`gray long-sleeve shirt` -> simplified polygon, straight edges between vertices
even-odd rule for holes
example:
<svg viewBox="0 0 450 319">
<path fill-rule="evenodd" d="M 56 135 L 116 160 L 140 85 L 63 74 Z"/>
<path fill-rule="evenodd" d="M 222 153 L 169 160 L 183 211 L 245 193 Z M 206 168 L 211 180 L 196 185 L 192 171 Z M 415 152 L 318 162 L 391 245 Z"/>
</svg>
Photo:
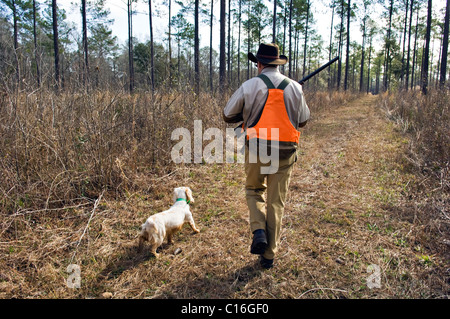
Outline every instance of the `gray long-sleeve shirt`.
<svg viewBox="0 0 450 319">
<path fill-rule="evenodd" d="M 268 95 L 268 90 L 266 85 L 262 79 L 255 77 L 243 83 L 237 91 L 232 96 L 225 107 L 223 113 L 224 120 L 228 123 L 236 123 L 244 120 L 245 128 L 249 124 L 254 123 L 257 117 L 264 105 Z M 293 126 L 298 129 L 300 125 L 309 119 L 310 115 L 310 111 L 305 100 L 301 85 L 297 81 L 293 81 L 284 89 L 284 99 L 287 112 L 290 120 Z M 267 67 L 262 70 L 262 74 L 266 75 L 276 87 L 286 78 L 276 67 Z"/>
</svg>

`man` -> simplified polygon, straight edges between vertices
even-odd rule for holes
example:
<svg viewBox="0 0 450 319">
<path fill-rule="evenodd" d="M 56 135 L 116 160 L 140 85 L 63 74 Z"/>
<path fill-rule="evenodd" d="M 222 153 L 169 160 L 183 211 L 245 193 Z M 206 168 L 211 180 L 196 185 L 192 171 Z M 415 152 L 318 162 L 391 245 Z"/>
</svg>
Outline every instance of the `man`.
<svg viewBox="0 0 450 319">
<path fill-rule="evenodd" d="M 225 122 L 232 123 L 243 121 L 243 128 L 247 133 L 245 160 L 246 183 L 245 187 L 247 204 L 250 212 L 250 226 L 253 236 L 250 253 L 260 255 L 261 266 L 266 269 L 272 268 L 280 237 L 281 224 L 285 201 L 293 165 L 297 158 L 296 152 L 300 135 L 299 128 L 304 127 L 311 113 L 305 101 L 301 85 L 297 82 L 289 79 L 280 73 L 278 66 L 286 64 L 288 60 L 287 56 L 279 55 L 279 47 L 275 44 L 260 44 L 257 55 L 248 54 L 249 60 L 257 64 L 258 70 L 258 76 L 248 80 L 235 92 L 228 102 L 223 113 Z M 278 158 L 275 162 L 276 170 L 268 172 L 263 170 L 267 161 L 259 150 L 258 154 L 251 146 L 256 140 L 257 148 L 268 147 L 270 152 L 278 151 Z M 267 190 L 266 201 L 263 195 Z M 256 157 L 256 161 L 251 159 Z"/>
</svg>

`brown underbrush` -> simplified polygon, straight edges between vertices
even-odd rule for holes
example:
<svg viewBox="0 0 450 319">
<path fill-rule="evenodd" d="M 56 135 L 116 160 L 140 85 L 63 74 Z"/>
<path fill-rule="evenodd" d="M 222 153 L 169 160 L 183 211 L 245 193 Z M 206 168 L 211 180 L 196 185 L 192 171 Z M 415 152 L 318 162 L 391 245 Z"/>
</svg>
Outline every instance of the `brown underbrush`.
<svg viewBox="0 0 450 319">
<path fill-rule="evenodd" d="M 56 94 L 48 91 L 37 91 L 31 93 L 3 94 L 0 106 L 0 146 L 1 154 L 0 171 L 2 175 L 0 209 L 7 214 L 20 214 L 27 211 L 60 209 L 69 206 L 89 204 L 85 199 L 96 199 L 102 190 L 120 195 L 127 191 L 140 189 L 143 184 L 136 180 L 136 176 L 162 176 L 174 170 L 170 152 L 174 143 L 170 137 L 175 128 L 186 128 L 193 133 L 194 120 L 201 120 L 203 128 L 214 127 L 223 129 L 222 110 L 229 93 L 221 98 L 205 93 L 196 98 L 193 93 L 179 92 L 137 93 L 132 95 L 107 91 L 87 94 L 67 93 Z M 318 92 L 307 98 L 313 111 L 329 106 L 340 105 L 352 98 L 351 94 Z"/>
<path fill-rule="evenodd" d="M 422 231 L 421 236 L 424 242 L 437 253 L 445 253 L 450 260 L 449 250 L 450 244 L 450 148 L 450 92 L 446 90 L 432 90 L 425 96 L 419 91 L 400 92 L 393 94 L 380 96 L 377 104 L 387 112 L 389 118 L 396 123 L 403 133 L 408 136 L 408 148 L 405 157 L 411 166 L 415 174 L 420 177 L 418 181 L 408 186 L 408 199 L 401 208 L 402 213 L 407 214 L 414 212 L 414 218 L 418 219 Z"/>
<path fill-rule="evenodd" d="M 141 92 L 131 95 L 122 92 L 100 91 L 88 93 L 55 93 L 51 91 L 40 90 L 15 94 L 3 91 L 0 100 L 0 151 L 0 206 L 1 222 L 0 226 L 1 264 L 0 281 L 3 286 L 3 296 L 34 297 L 60 297 L 65 295 L 48 291 L 45 287 L 51 281 L 60 281 L 69 262 L 80 262 L 76 257 L 77 251 L 91 248 L 90 232 L 96 228 L 95 240 L 113 231 L 116 243 L 134 238 L 143 217 L 131 209 L 116 215 L 114 210 L 104 208 L 106 204 L 125 199 L 125 203 L 137 193 L 145 197 L 165 198 L 178 183 L 166 183 L 173 174 L 194 175 L 195 168 L 174 165 L 169 155 L 173 144 L 171 133 L 175 128 L 184 127 L 192 132 L 194 119 L 202 120 L 203 127 L 225 128 L 222 118 L 222 109 L 229 93 L 221 98 L 205 93 L 197 97 L 191 93 L 172 91 L 151 93 Z M 349 95 L 332 93 L 333 99 L 327 94 L 315 93 L 309 106 L 322 108 L 338 97 L 339 101 L 350 99 Z M 95 254 L 87 254 L 80 260 L 96 260 Z M 112 243 L 94 249 L 105 253 Z M 96 223 L 97 216 L 102 216 L 100 224 Z M 85 269 L 83 274 L 90 277 Z"/>
<path fill-rule="evenodd" d="M 446 227 L 444 214 L 434 223 L 416 212 L 424 209 L 419 202 L 407 207 L 408 196 L 413 196 L 411 185 L 425 187 L 428 180 L 417 179 L 402 155 L 408 140 L 374 108 L 374 99 L 340 92 L 317 92 L 306 95 L 313 116 L 303 133 L 298 163 L 293 175 L 284 219 L 280 253 L 273 270 L 263 272 L 258 266 L 257 258 L 248 253 L 251 238 L 245 201 L 243 168 L 241 164 L 174 164 L 169 155 L 174 144 L 170 135 L 174 129 L 183 127 L 193 132 L 193 120 L 202 120 L 203 129 L 210 127 L 225 128 L 222 118 L 222 109 L 230 93 L 221 98 L 204 93 L 197 97 L 185 92 L 138 93 L 131 95 L 119 92 L 94 92 L 88 94 L 37 92 L 0 95 L 0 106 L 0 294 L 1 298 L 218 298 L 440 298 L 448 296 L 448 276 L 442 256 L 446 245 L 435 235 Z M 191 187 L 196 201 L 191 210 L 201 233 L 193 235 L 187 227 L 175 236 L 175 246 L 161 246 L 161 258 L 156 259 L 147 252 L 138 254 L 136 240 L 140 226 L 149 215 L 166 209 L 171 205 L 172 189 L 182 185 Z M 370 263 L 381 266 L 381 289 L 369 289 L 366 283 Z M 69 284 L 74 274 L 70 264 L 80 268 L 80 288 L 71 288 Z M 446 202 L 432 200 L 428 203 L 441 209 Z"/>
</svg>

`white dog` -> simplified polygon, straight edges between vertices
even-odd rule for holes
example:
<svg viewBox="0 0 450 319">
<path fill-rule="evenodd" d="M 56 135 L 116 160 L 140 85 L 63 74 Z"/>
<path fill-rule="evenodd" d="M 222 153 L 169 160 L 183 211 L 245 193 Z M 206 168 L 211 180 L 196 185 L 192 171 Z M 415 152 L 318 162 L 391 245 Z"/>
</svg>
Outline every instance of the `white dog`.
<svg viewBox="0 0 450 319">
<path fill-rule="evenodd" d="M 156 253 L 156 249 L 163 243 L 164 238 L 168 238 L 168 243 L 172 244 L 172 237 L 177 231 L 181 230 L 185 223 L 189 223 L 190 227 L 197 233 L 200 231 L 195 225 L 192 215 L 189 208 L 189 204 L 194 202 L 191 189 L 188 187 L 180 187 L 174 189 L 173 199 L 174 203 L 170 209 L 150 216 L 141 227 L 141 232 L 139 236 L 139 251 L 141 251 L 145 241 L 149 242 L 151 247 L 150 250 L 157 258 L 160 255 Z"/>
</svg>

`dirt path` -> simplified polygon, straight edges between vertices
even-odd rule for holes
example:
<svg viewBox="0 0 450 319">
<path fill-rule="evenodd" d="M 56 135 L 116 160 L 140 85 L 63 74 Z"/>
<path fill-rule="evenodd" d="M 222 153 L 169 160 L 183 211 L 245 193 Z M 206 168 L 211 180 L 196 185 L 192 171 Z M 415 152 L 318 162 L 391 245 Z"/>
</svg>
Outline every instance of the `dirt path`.
<svg viewBox="0 0 450 319">
<path fill-rule="evenodd" d="M 415 181 L 415 176 L 409 173 L 404 154 L 408 141 L 375 105 L 376 97 L 367 96 L 344 105 L 316 113 L 302 134 L 298 161 L 293 172 L 284 218 L 281 245 L 275 268 L 265 272 L 260 268 L 257 257 L 248 253 L 251 239 L 244 193 L 243 164 L 193 165 L 179 168 L 170 175 L 150 181 L 148 194 L 131 194 L 122 202 L 104 200 L 92 220 L 84 239 L 88 244 L 80 246 L 76 256 L 71 253 L 68 260 L 53 259 L 34 275 L 35 285 L 19 278 L 2 285 L 7 296 L 51 297 L 56 298 L 90 297 L 97 298 L 107 291 L 115 298 L 416 298 L 441 297 L 449 292 L 444 273 L 445 263 L 437 256 L 432 255 L 416 238 L 419 226 L 414 215 L 399 214 L 397 209 L 405 200 L 407 186 Z M 159 259 L 152 258 L 148 253 L 138 254 L 136 250 L 136 238 L 140 226 L 150 214 L 166 209 L 171 201 L 171 189 L 181 185 L 188 185 L 194 190 L 195 203 L 191 209 L 201 233 L 195 234 L 187 227 L 174 237 L 174 246 L 164 246 Z M 68 289 L 60 279 L 68 276 L 63 270 L 70 261 L 81 265 L 81 289 Z M 173 254 L 178 247 L 182 253 Z"/>
<path fill-rule="evenodd" d="M 164 250 L 166 254 L 159 261 L 151 258 L 139 263 L 132 262 L 133 267 L 127 268 L 103 288 L 115 291 L 117 296 L 130 296 L 168 298 L 303 298 L 439 297 L 443 284 L 436 273 L 440 260 L 427 255 L 426 249 L 415 243 L 413 219 L 396 216 L 394 208 L 403 201 L 404 189 L 415 177 L 407 172 L 403 156 L 407 141 L 385 117 L 381 110 L 375 107 L 376 97 L 368 96 L 345 105 L 316 114 L 303 134 L 299 159 L 292 176 L 283 224 L 281 247 L 275 268 L 269 271 L 261 271 L 255 256 L 249 254 L 250 235 L 243 189 L 243 165 L 236 164 L 191 167 L 178 176 L 196 191 L 197 203 L 193 208 L 194 216 L 203 231 L 195 236 L 187 228 L 179 235 L 177 244 Z M 183 249 L 180 255 L 172 255 L 175 247 Z M 120 287 L 121 279 L 128 283 L 126 290 Z M 179 181 L 175 176 L 166 186 Z M 146 278 L 144 287 L 138 278 Z M 139 282 L 129 283 L 130 276 Z"/>
<path fill-rule="evenodd" d="M 402 190 L 414 178 L 405 171 L 402 156 L 406 141 L 384 117 L 380 110 L 374 107 L 375 97 L 367 96 L 348 105 L 330 110 L 321 114 L 304 135 L 300 162 L 292 177 L 290 198 L 286 214 L 286 250 L 306 261 L 299 269 L 305 282 L 305 288 L 314 289 L 308 297 L 328 296 L 353 298 L 378 296 L 383 297 L 400 297 L 409 289 L 428 293 L 424 282 L 414 281 L 414 287 L 403 285 L 400 278 L 406 276 L 414 276 L 411 271 L 418 266 L 418 261 L 410 247 L 406 248 L 407 237 L 412 229 L 412 225 L 399 220 L 391 214 L 391 208 L 397 205 L 402 196 Z M 377 288 L 369 289 L 367 283 L 370 269 L 379 269 L 379 280 L 374 282 Z M 318 289 L 323 286 L 330 291 Z"/>
</svg>

